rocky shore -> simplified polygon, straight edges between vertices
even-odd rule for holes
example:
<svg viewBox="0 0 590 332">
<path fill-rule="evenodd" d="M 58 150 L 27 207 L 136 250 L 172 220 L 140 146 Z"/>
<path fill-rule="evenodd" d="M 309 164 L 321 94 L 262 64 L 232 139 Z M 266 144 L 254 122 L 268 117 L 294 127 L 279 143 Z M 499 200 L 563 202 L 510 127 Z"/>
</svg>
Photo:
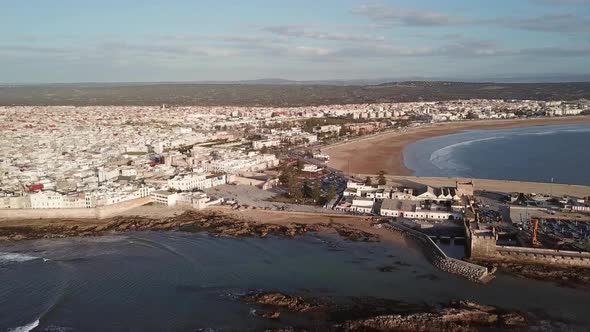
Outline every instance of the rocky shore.
<svg viewBox="0 0 590 332">
<path fill-rule="evenodd" d="M 374 234 L 337 223 L 318 223 L 314 224 L 292 223 L 285 225 L 250 221 L 233 217 L 220 213 L 206 213 L 189 210 L 181 214 L 172 217 L 156 218 L 149 218 L 137 216 L 120 216 L 105 220 L 94 221 L 58 220 L 30 221 L 6 225 L 0 223 L 0 241 L 13 241 L 48 238 L 82 237 L 95 236 L 132 231 L 168 231 L 175 230 L 187 232 L 206 232 L 213 236 L 227 236 L 236 237 L 251 236 L 266 237 L 270 235 L 285 237 L 295 237 L 309 232 L 332 231 L 349 240 L 370 242 L 379 241 L 379 237 Z"/>
<path fill-rule="evenodd" d="M 307 316 L 314 328 L 309 331 L 452 331 L 506 330 L 527 328 L 533 324 L 537 324 L 536 319 L 531 315 L 515 311 L 510 311 L 466 301 L 454 301 L 438 307 L 423 305 L 414 305 L 393 300 L 373 298 L 322 299 L 292 295 L 276 292 L 264 292 L 244 295 L 241 300 L 262 310 L 273 312 L 273 319 L 277 319 L 281 312 L 295 313 Z M 305 327 L 286 326 L 267 331 L 308 331 Z M 551 323 L 543 322 L 545 326 Z"/>
</svg>

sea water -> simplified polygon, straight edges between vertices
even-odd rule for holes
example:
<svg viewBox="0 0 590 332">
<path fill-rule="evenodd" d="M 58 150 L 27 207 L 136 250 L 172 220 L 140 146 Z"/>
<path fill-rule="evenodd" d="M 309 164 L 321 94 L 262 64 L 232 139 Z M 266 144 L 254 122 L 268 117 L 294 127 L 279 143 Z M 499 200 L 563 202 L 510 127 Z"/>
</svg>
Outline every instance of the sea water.
<svg viewBox="0 0 590 332">
<path fill-rule="evenodd" d="M 335 297 L 370 296 L 397 300 L 418 304 L 425 303 L 434 305 L 456 299 L 465 299 L 512 309 L 532 311 L 549 319 L 562 320 L 582 331 L 590 322 L 587 311 L 590 306 L 590 290 L 561 287 L 552 283 L 521 279 L 501 274 L 489 285 L 480 285 L 435 269 L 412 244 L 404 241 L 376 243 L 352 242 L 333 236 L 310 234 L 293 239 L 273 238 L 215 238 L 207 235 L 176 232 L 139 232 L 105 237 L 24 241 L 0 245 L 0 331 L 197 331 L 260 330 L 292 324 L 306 324 L 288 316 L 282 316 L 278 323 L 251 315 L 253 306 L 239 301 L 240 295 L 253 290 L 275 290 L 290 293 Z M 390 272 L 381 272 L 380 267 L 393 266 Z"/>
<path fill-rule="evenodd" d="M 407 146 L 404 150 L 404 164 L 418 176 L 464 177 L 541 182 L 550 182 L 570 184 L 590 185 L 590 124 L 578 125 L 555 125 L 495 130 L 472 130 L 421 140 Z"/>
</svg>

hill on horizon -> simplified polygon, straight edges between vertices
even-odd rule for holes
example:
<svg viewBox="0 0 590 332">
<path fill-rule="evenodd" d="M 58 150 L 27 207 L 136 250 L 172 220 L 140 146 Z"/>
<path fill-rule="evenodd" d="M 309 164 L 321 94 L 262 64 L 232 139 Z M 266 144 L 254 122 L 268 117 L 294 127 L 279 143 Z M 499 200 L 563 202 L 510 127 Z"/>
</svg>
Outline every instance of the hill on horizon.
<svg viewBox="0 0 590 332">
<path fill-rule="evenodd" d="M 353 104 L 470 99 L 521 99 L 544 100 L 567 100 L 590 99 L 590 82 L 552 83 L 498 83 L 488 82 L 480 83 L 445 81 L 419 81 L 387 82 L 371 85 L 349 85 L 311 84 L 307 83 L 289 84 L 287 79 L 274 84 L 274 78 L 248 83 L 109 83 L 83 83 L 27 85 L 8 85 L 0 86 L 0 106 L 21 105 L 37 106 L 46 105 L 71 105 L 75 106 L 94 105 L 119 105 L 123 106 L 136 105 L 140 106 L 155 105 L 236 106 L 269 106 L 282 107 L 339 104 Z"/>
</svg>

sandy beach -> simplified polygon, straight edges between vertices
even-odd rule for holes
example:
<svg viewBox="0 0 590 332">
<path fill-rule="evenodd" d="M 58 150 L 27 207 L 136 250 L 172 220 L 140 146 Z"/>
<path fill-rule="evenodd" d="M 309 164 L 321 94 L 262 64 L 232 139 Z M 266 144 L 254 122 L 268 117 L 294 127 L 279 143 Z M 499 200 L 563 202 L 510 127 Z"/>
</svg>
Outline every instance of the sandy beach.
<svg viewBox="0 0 590 332">
<path fill-rule="evenodd" d="M 481 120 L 440 123 L 427 125 L 402 131 L 388 132 L 369 138 L 363 138 L 349 142 L 336 144 L 323 149 L 330 157 L 330 166 L 350 174 L 377 174 L 380 170 L 392 175 L 412 175 L 412 171 L 404 166 L 403 151 L 405 146 L 420 140 L 432 137 L 451 134 L 466 130 L 483 129 L 504 129 L 546 125 L 590 123 L 590 116 L 571 116 L 573 117 L 496 120 Z"/>
</svg>

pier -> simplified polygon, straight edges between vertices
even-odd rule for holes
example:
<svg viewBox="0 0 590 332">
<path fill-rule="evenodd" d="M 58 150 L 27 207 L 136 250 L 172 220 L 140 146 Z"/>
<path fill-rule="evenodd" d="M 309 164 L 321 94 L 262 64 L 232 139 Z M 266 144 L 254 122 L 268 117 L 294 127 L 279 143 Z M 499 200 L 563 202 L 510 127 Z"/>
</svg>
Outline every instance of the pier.
<svg viewBox="0 0 590 332">
<path fill-rule="evenodd" d="M 483 283 L 487 283 L 493 279 L 493 272 L 488 271 L 486 267 L 467 262 L 447 256 L 436 244 L 432 238 L 420 232 L 397 223 L 385 223 L 378 226 L 397 233 L 407 238 L 411 238 L 417 244 L 418 244 L 429 261 L 436 267 L 446 272 L 456 274 L 474 282 Z"/>
</svg>

